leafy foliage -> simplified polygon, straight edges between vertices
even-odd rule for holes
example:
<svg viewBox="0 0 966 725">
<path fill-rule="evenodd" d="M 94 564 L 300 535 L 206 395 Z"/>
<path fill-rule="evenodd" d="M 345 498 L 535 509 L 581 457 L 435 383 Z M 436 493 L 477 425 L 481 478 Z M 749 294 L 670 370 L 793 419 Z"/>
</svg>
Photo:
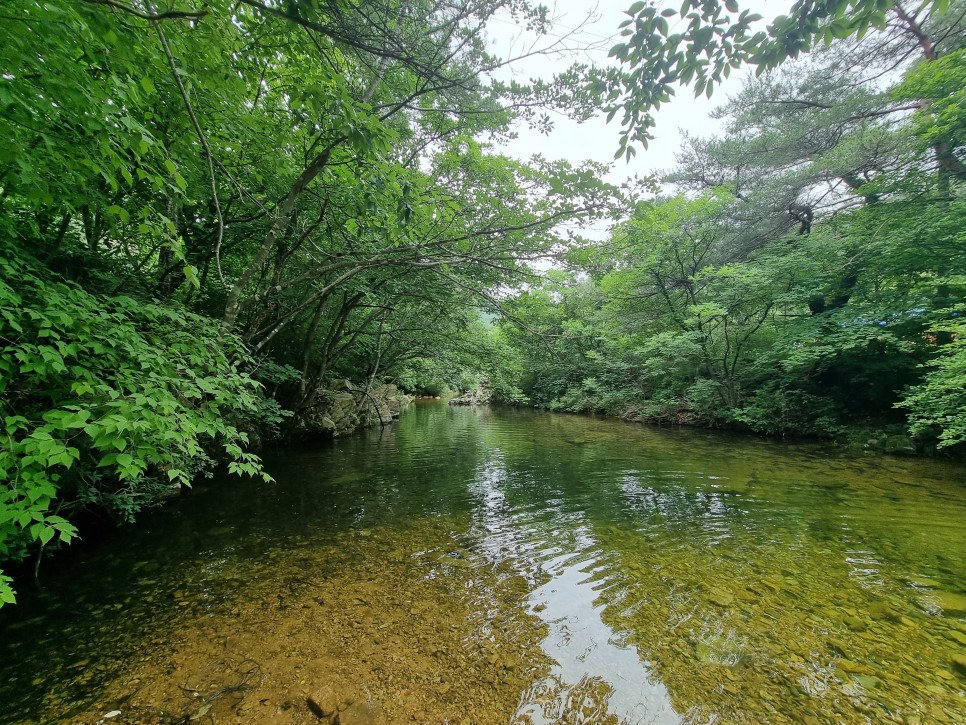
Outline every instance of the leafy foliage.
<svg viewBox="0 0 966 725">
<path fill-rule="evenodd" d="M 886 31 L 891 10 L 914 20 L 922 9 L 944 14 L 950 4 L 949 0 L 932 0 L 907 10 L 902 2 L 871 0 L 796 0 L 787 15 L 776 16 L 765 29 L 760 27 L 762 17 L 741 9 L 737 0 L 683 0 L 678 10 L 676 4 L 663 9 L 657 4 L 640 0 L 631 5 L 625 13 L 630 17 L 621 23 L 623 41 L 611 48 L 610 55 L 620 61 L 622 67 L 598 72 L 590 85 L 612 117 L 622 111 L 621 141 L 617 156 L 634 154 L 633 142 L 641 142 L 646 147 L 654 121 L 651 112 L 671 100 L 676 86 L 693 87 L 695 95 L 711 96 L 714 88 L 734 70 L 744 65 L 755 65 L 759 75 L 811 50 L 824 41 L 825 46 L 854 36 L 861 39 L 872 29 Z"/>
<path fill-rule="evenodd" d="M 909 410 L 910 431 L 913 435 L 927 440 L 936 439 L 938 448 L 946 448 L 966 442 L 966 325 L 953 323 L 937 326 L 931 330 L 931 334 L 947 334 L 955 338 L 938 357 L 926 364 L 927 372 L 923 382 L 910 388 L 898 405 Z M 962 314 L 960 310 L 953 313 L 958 316 Z"/>
<path fill-rule="evenodd" d="M 72 284 L 53 280 L 38 265 L 7 247 L 0 268 L 0 320 L 3 426 L 0 450 L 0 478 L 7 482 L 0 493 L 0 557 L 7 558 L 21 551 L 25 540 L 68 543 L 78 532 L 64 515 L 84 504 L 96 502 L 127 521 L 139 510 L 162 499 L 170 485 L 190 485 L 192 476 L 210 468 L 215 450 L 227 457 L 231 472 L 268 478 L 255 455 L 242 451 L 248 439 L 236 422 L 258 413 L 259 384 L 237 369 L 247 361 L 237 341 L 219 340 L 217 324 L 182 309 L 120 297 L 100 300 Z"/>
<path fill-rule="evenodd" d="M 680 11 L 637 2 L 628 11 L 624 41 L 612 50 L 624 69 L 599 76 L 596 90 L 605 95 L 613 115 L 624 109 L 623 153 L 647 136 L 650 110 L 669 100 L 674 85 L 691 85 L 706 93 L 732 69 L 749 62 L 763 71 L 717 111 L 727 126 L 722 137 L 686 139 L 676 167 L 665 174 L 666 194 L 637 206 L 631 218 L 615 227 L 608 244 L 571 253 L 572 277 L 554 279 L 517 299 L 514 314 L 542 336 L 541 343 L 510 337 L 527 360 L 520 385 L 536 404 L 561 410 L 598 410 L 634 419 L 745 427 L 765 434 L 842 436 L 850 424 L 893 424 L 898 411 L 906 411 L 909 434 L 948 449 L 962 443 L 961 327 L 955 320 L 964 291 L 959 273 L 964 264 L 964 143 L 961 131 L 962 5 L 944 16 L 944 2 L 913 8 L 903 3 L 798 3 L 764 33 L 752 33 L 753 20 L 733 3 L 684 3 Z M 800 62 L 787 61 L 807 49 L 812 52 Z M 905 77 L 895 83 L 894 68 L 902 68 Z"/>
</svg>

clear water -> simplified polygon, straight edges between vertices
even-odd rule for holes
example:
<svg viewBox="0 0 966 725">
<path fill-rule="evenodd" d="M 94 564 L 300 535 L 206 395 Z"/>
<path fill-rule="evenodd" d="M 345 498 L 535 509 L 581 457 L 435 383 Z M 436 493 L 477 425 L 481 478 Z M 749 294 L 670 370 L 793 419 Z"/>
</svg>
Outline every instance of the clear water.
<svg viewBox="0 0 966 725">
<path fill-rule="evenodd" d="M 823 445 L 793 445 L 701 431 L 652 429 L 585 417 L 419 404 L 393 428 L 265 457 L 277 484 L 229 480 L 208 482 L 108 539 L 68 552 L 45 568 L 43 592 L 23 591 L 20 605 L 0 611 L 0 722 L 99 722 L 239 722 L 316 722 L 365 723 L 966 723 L 966 468 L 937 461 L 847 455 Z"/>
</svg>

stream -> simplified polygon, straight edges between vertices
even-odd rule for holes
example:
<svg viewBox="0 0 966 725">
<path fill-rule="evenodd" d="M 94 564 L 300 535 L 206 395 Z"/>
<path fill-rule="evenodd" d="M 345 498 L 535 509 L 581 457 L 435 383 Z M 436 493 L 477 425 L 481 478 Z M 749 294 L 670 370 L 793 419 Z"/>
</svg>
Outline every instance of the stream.
<svg viewBox="0 0 966 725">
<path fill-rule="evenodd" d="M 0 609 L 0 723 L 123 723 L 534 724 L 919 723 L 966 724 L 966 467 L 940 460 L 865 456 L 820 443 L 797 444 L 708 431 L 643 427 L 600 418 L 485 408 L 456 408 L 432 401 L 414 404 L 394 426 L 263 456 L 276 483 L 226 478 L 198 482 L 191 491 L 97 541 L 79 542 L 43 565 L 40 591 L 21 583 L 18 604 Z"/>
</svg>

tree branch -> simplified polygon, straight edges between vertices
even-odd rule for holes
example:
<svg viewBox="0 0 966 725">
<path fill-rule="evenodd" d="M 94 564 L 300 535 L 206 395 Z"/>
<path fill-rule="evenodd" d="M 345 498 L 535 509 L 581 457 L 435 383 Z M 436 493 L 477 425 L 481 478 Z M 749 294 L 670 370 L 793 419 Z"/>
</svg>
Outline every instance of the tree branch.
<svg viewBox="0 0 966 725">
<path fill-rule="evenodd" d="M 125 4 L 116 0 L 83 0 L 89 4 L 95 4 L 108 6 L 122 11 L 126 13 L 145 20 L 152 21 L 156 21 L 172 19 L 189 20 L 198 20 L 209 14 L 207 9 L 196 11 L 182 11 L 173 9 L 158 13 L 147 13 Z"/>
<path fill-rule="evenodd" d="M 225 282 L 222 271 L 220 255 L 224 232 L 224 221 L 218 197 L 215 169 L 215 160 L 206 136 L 195 113 L 180 75 L 166 38 L 159 22 L 152 21 L 160 41 L 165 56 L 192 124 L 205 152 L 209 175 L 213 202 L 218 223 L 217 235 L 215 245 L 215 252 L 216 270 L 220 281 L 224 286 Z"/>
</svg>

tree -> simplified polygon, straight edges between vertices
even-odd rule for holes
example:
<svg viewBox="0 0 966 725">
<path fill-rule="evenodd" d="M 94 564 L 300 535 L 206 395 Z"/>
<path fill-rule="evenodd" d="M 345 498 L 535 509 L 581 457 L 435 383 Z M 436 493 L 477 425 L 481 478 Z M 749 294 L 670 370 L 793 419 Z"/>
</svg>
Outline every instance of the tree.
<svg viewBox="0 0 966 725">
<path fill-rule="evenodd" d="M 919 13 L 942 15 L 949 6 L 949 0 L 937 0 L 924 4 L 921 11 L 910 10 L 904 3 L 887 0 L 799 0 L 792 5 L 789 14 L 775 17 L 765 30 L 756 30 L 761 17 L 740 9 L 737 0 L 684 0 L 679 11 L 672 8 L 662 9 L 642 0 L 630 6 L 626 13 L 630 17 L 621 24 L 624 41 L 614 45 L 610 52 L 624 67 L 597 71 L 591 85 L 612 118 L 621 111 L 623 126 L 618 156 L 631 154 L 634 142 L 647 145 L 654 122 L 651 113 L 672 98 L 676 86 L 693 86 L 696 95 L 711 95 L 715 86 L 741 65 L 754 65 L 759 74 L 813 49 L 821 42 L 827 44 L 851 37 L 863 38 L 870 29 L 886 30 L 890 13 L 906 23 L 909 34 L 921 34 L 923 23 Z M 676 15 L 688 24 L 680 31 L 668 21 Z"/>
</svg>

